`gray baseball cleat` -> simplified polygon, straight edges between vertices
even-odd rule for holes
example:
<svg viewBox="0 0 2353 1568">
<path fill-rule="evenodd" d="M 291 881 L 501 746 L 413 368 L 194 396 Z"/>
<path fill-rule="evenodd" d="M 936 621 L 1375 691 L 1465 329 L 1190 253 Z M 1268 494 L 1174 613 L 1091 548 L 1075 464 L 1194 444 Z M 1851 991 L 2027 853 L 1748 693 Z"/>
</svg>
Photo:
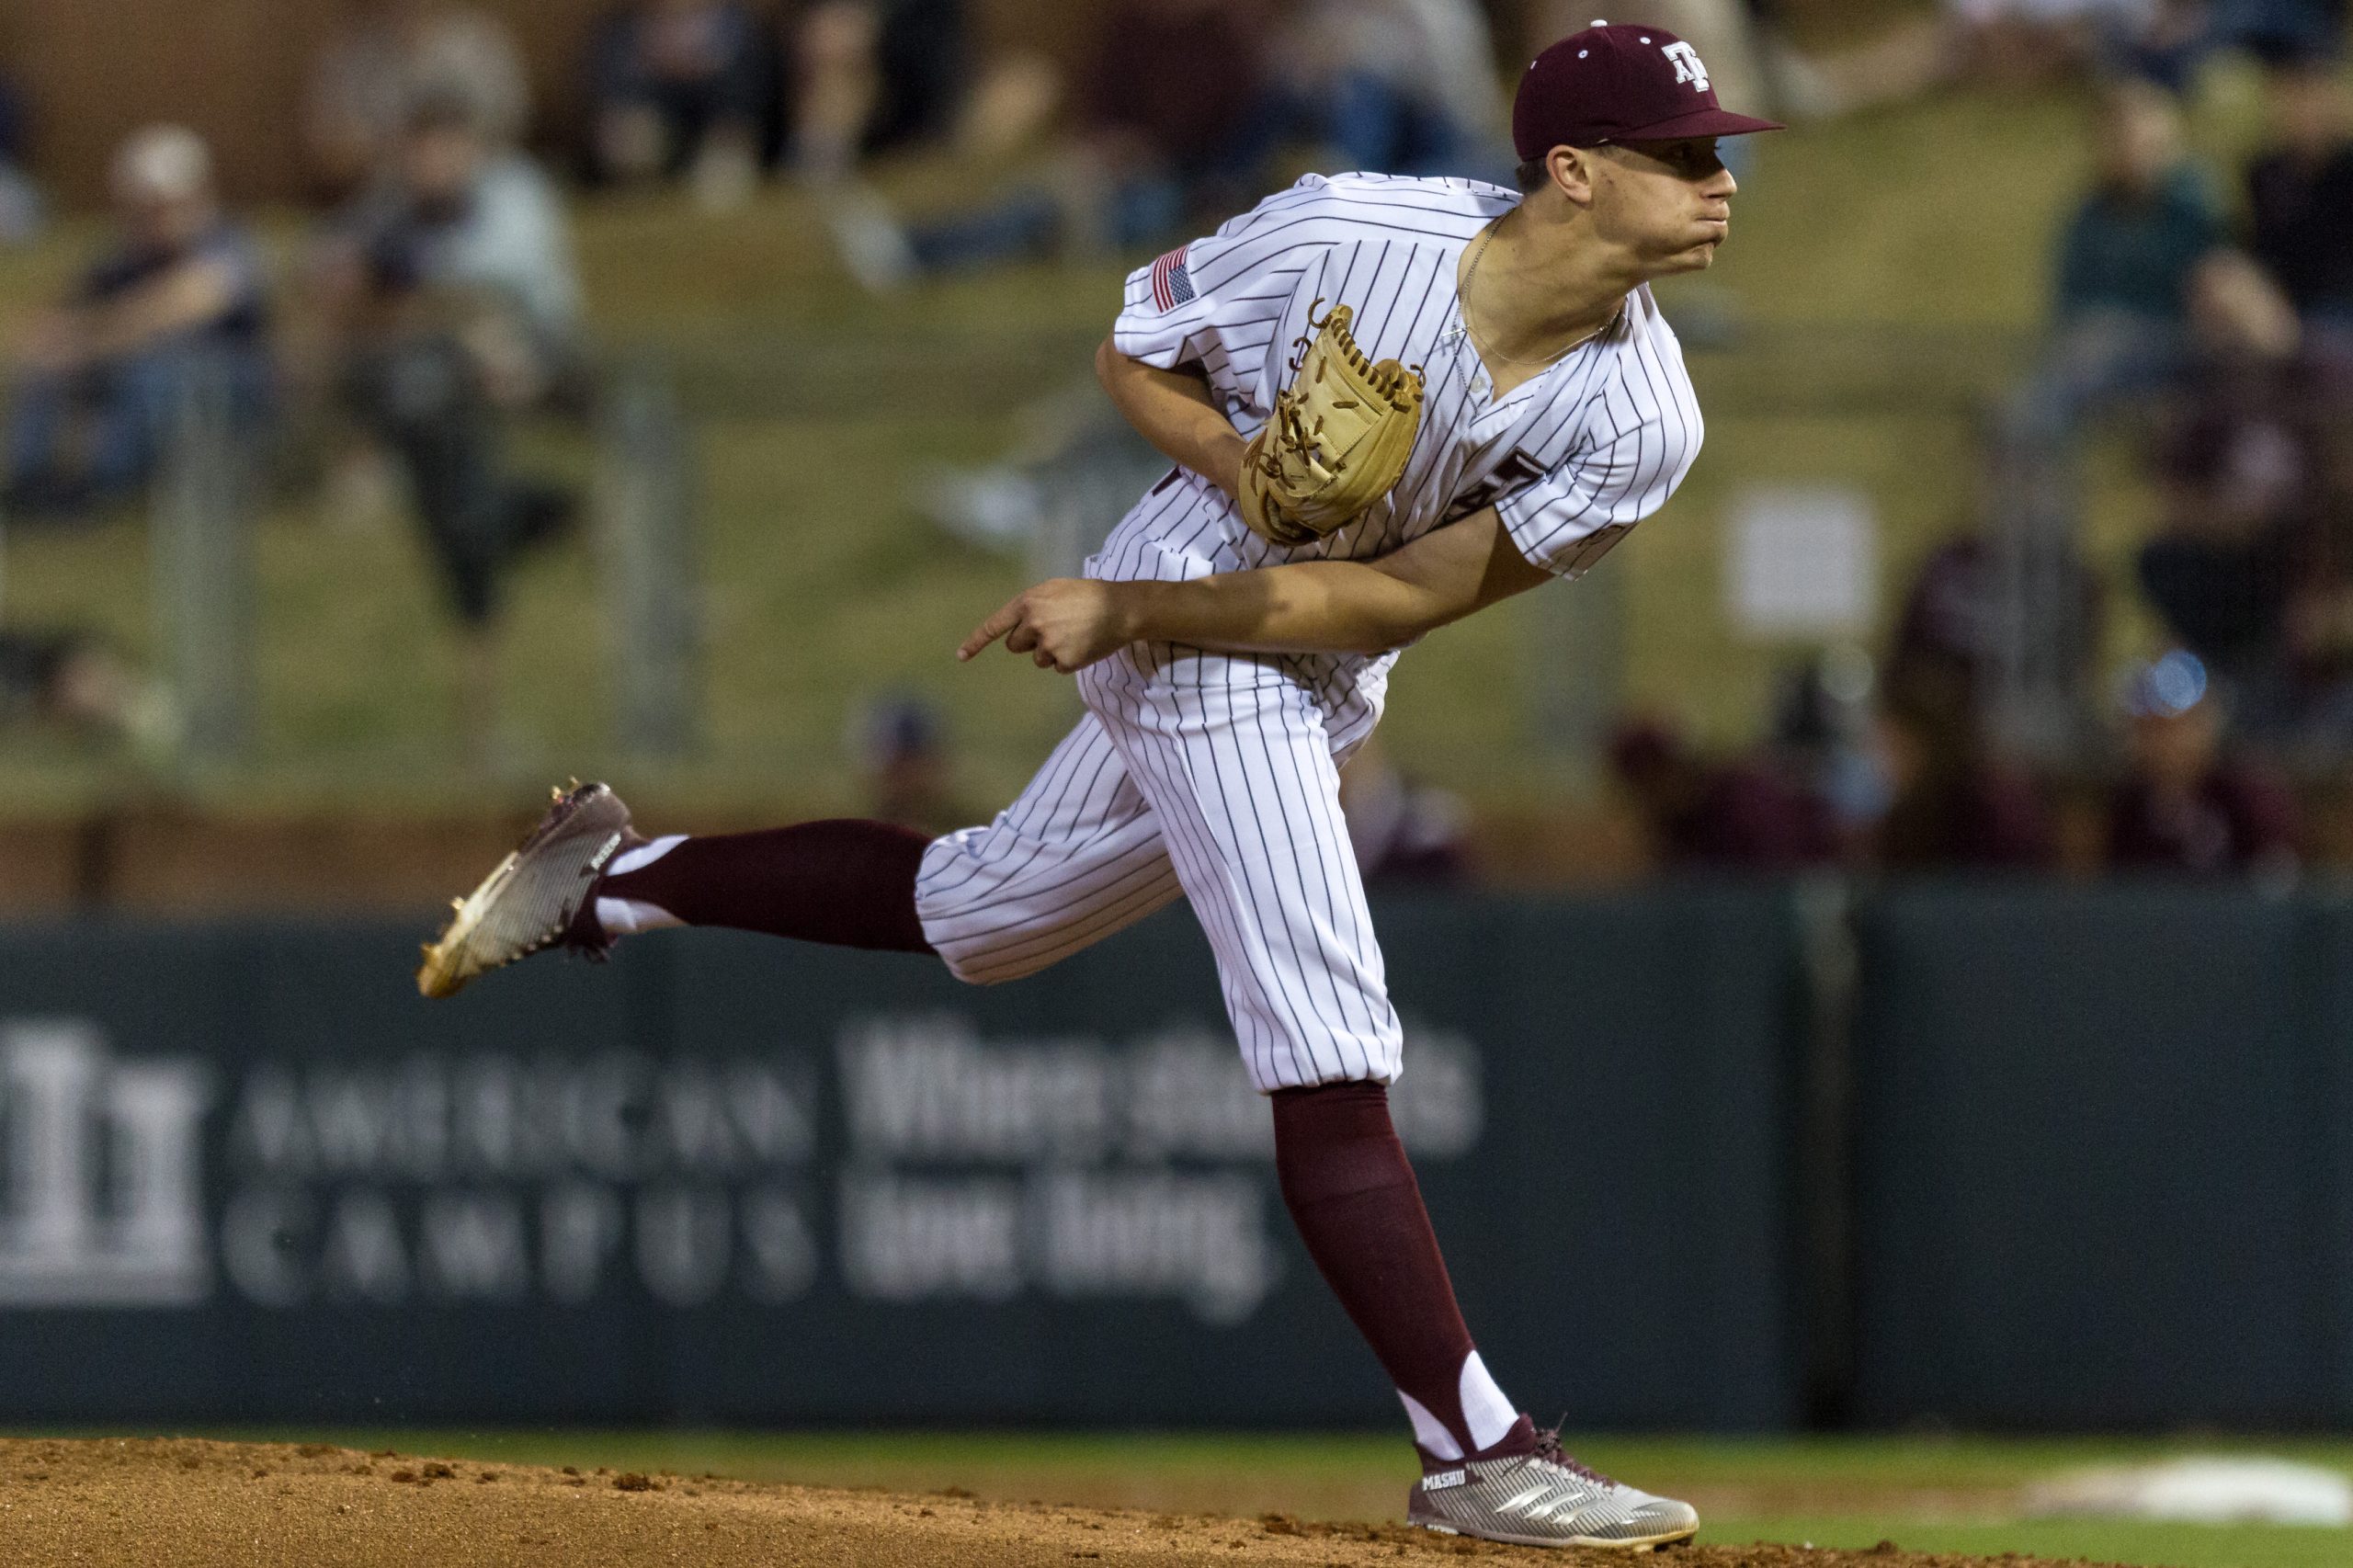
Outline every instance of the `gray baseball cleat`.
<svg viewBox="0 0 2353 1568">
<path fill-rule="evenodd" d="M 1698 1513 L 1688 1504 L 1643 1493 L 1589 1469 L 1563 1452 L 1556 1430 L 1538 1434 L 1534 1451 L 1485 1460 L 1475 1459 L 1430 1470 L 1409 1490 L 1407 1523 L 1426 1529 L 1524 1546 L 1611 1548 L 1641 1552 L 1688 1540 L 1699 1531 Z"/>
<path fill-rule="evenodd" d="M 554 790 L 554 803 L 532 833 L 467 897 L 453 902 L 454 915 L 437 940 L 426 946 L 417 976 L 418 990 L 428 998 L 449 998 L 477 976 L 557 945 L 601 955 L 608 945 L 586 909 L 606 864 L 626 846 L 643 841 L 631 831 L 629 810 L 605 783 L 577 784 Z"/>
</svg>

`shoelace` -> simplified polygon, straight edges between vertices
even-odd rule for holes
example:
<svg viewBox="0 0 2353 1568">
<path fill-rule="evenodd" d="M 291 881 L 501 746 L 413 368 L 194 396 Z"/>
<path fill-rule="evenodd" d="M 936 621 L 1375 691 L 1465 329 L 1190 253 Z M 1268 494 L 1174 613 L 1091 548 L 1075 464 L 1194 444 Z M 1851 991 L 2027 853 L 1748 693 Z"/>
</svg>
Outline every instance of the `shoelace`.
<svg viewBox="0 0 2353 1568">
<path fill-rule="evenodd" d="M 1605 1488 L 1616 1487 L 1619 1483 L 1609 1477 L 1593 1469 L 1567 1453 L 1561 1440 L 1561 1431 L 1565 1423 L 1565 1415 L 1562 1423 L 1550 1429 L 1539 1429 L 1536 1436 L 1535 1457 L 1563 1469 L 1596 1485 Z"/>
</svg>

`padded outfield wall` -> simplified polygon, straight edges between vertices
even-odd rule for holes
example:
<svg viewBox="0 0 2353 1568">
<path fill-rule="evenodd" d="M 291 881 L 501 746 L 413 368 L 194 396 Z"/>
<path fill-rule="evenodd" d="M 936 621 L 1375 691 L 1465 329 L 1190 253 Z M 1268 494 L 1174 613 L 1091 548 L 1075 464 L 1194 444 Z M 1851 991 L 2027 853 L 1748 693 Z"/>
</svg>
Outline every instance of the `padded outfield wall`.
<svg viewBox="0 0 2353 1568">
<path fill-rule="evenodd" d="M 822 951 L 714 932 L 636 940 L 609 966 L 540 960 L 440 1006 L 420 1002 L 407 979 L 417 932 L 388 926 L 45 926 L 0 935 L 0 1419 L 1325 1424 L 1394 1421 L 1394 1399 L 1291 1234 L 1273 1181 L 1267 1115 L 1233 1058 L 1206 947 L 1180 910 L 1023 984 L 974 991 L 922 960 Z M 1625 901 L 1390 904 L 1381 917 L 1412 1041 L 1396 1106 L 1488 1358 L 1533 1407 L 1586 1425 L 1772 1428 L 1798 1418 L 1788 1120 L 1796 975 L 1786 902 L 1774 892 L 1692 892 Z"/>
<path fill-rule="evenodd" d="M 1859 923 L 1863 990 L 1856 1034 L 1859 1227 L 1855 1413 L 1872 1424 L 1932 1419 L 1975 1426 L 2341 1426 L 2353 1414 L 2353 920 L 2342 900 L 2143 886 L 2075 892 L 1966 887 L 1909 890 L 1865 904 Z"/>
<path fill-rule="evenodd" d="M 1272 1178 L 1267 1115 L 1233 1058 L 1205 945 L 1178 910 L 1030 982 L 972 991 L 920 960 L 821 951 L 712 932 L 638 940 L 607 967 L 541 960 L 445 1006 L 419 1002 L 407 978 L 416 932 L 388 926 L 51 926 L 0 929 L 0 1421 L 393 1420 L 1318 1425 L 1393 1421 L 1391 1395 L 1290 1232 Z M 1663 891 L 1574 900 L 1390 902 L 1379 913 L 1411 1043 L 1397 1110 L 1486 1355 L 1519 1399 L 1580 1426 L 1772 1430 L 1814 1422 L 2059 1428 L 2342 1426 L 2353 1407 L 2353 911 L 2333 897 L 2154 888 L 2078 890 L 2011 885 L 1884 890 L 1824 927 L 1793 889 Z"/>
</svg>

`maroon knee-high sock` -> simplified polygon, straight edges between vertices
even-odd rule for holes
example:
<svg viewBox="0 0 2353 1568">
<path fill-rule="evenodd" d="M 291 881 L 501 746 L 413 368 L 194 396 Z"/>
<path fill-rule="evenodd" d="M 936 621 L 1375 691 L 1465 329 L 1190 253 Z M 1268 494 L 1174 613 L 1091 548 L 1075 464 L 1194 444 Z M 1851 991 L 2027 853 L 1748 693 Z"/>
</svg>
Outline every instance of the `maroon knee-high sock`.
<svg viewBox="0 0 2353 1568">
<path fill-rule="evenodd" d="M 1474 1349 L 1408 1159 L 1391 1119 L 1385 1085 L 1359 1082 L 1279 1091 L 1272 1096 L 1278 1174 L 1285 1202 L 1318 1268 L 1395 1384 L 1448 1427 L 1466 1455 L 1476 1449 L 1460 1400 L 1461 1370 Z M 1532 1443 L 1532 1429 L 1524 1419 L 1494 1450 L 1506 1452 L 1520 1442 Z"/>
<path fill-rule="evenodd" d="M 606 875 L 596 895 L 654 905 L 689 925 L 726 926 L 820 943 L 892 951 L 931 952 L 915 908 L 915 881 L 928 838 L 909 829 L 874 822 L 837 819 L 739 835 L 688 837 L 639 870 Z"/>
</svg>

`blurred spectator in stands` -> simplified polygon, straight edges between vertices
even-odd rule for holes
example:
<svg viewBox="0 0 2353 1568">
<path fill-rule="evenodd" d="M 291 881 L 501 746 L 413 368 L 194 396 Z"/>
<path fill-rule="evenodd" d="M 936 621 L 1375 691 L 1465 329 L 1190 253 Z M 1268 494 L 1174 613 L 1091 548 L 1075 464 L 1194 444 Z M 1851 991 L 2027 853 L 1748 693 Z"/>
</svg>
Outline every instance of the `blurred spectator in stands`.
<svg viewBox="0 0 2353 1568">
<path fill-rule="evenodd" d="M 465 723 L 478 760 L 486 759 L 491 737 L 494 626 L 506 569 L 519 551 L 563 532 L 573 517 L 575 498 L 559 486 L 517 478 L 505 458 L 506 416 L 546 403 L 577 385 L 581 356 L 579 292 L 566 218 L 544 174 L 518 152 L 496 146 L 477 125 L 467 99 L 426 96 L 413 108 L 392 179 L 358 204 L 330 247 L 323 286 L 341 357 L 341 385 L 356 416 L 398 460 L 466 636 Z"/>
<path fill-rule="evenodd" d="M 2178 96 L 2190 94 L 2207 60 L 2220 50 L 2239 48 L 2236 34 L 2241 12 L 2279 3 L 2294 4 L 2293 0 L 2153 0 L 2137 17 L 2127 17 L 2127 25 L 2110 29 L 2102 62 L 2111 73 L 2141 78 Z"/>
<path fill-rule="evenodd" d="M 766 130 L 774 114 L 780 66 L 772 33 L 738 0 L 640 0 L 608 17 L 592 51 L 589 85 L 592 174 L 613 183 L 685 177 L 701 202 L 713 208 L 737 205 L 750 195 L 758 175 Z"/>
<path fill-rule="evenodd" d="M 1328 172 L 1364 170 L 1407 176 L 1458 176 L 1512 185 L 1513 164 L 1493 41 L 1484 17 L 1472 0 L 1308 0 L 1284 28 L 1272 57 L 1307 112 L 1309 127 L 1326 150 L 1317 165 Z"/>
<path fill-rule="evenodd" d="M 1961 75 L 2008 83 L 2035 83 L 2087 66 L 2113 74 L 2132 76 L 2177 94 L 2190 91 L 2204 62 L 2220 52 L 2318 47 L 2336 30 L 2336 0 L 1947 0 L 1955 71 Z"/>
<path fill-rule="evenodd" d="M 2184 153 L 2178 108 L 2162 91 L 2143 82 L 2112 84 L 2103 95 L 2096 128 L 2097 179 L 2063 231 L 2058 260 L 2052 342 L 2029 393 L 2026 415 L 2038 437 L 2063 437 L 2082 415 L 2107 399 L 2156 390 L 2177 371 L 2189 347 L 2190 312 L 2200 271 L 2226 255 L 2229 240 L 2221 209 L 2207 176 Z"/>
<path fill-rule="evenodd" d="M 2325 384 L 2296 354 L 2300 327 L 2284 293 L 2235 254 L 2200 275 L 2192 305 L 2199 355 L 2188 366 L 2158 444 L 2159 529 L 2138 558 L 2143 588 L 2178 636 L 2236 691 L 2232 702 L 2246 728 L 2278 739 L 2305 722 L 2321 663 L 2298 653 L 2296 605 L 2328 577 L 2327 501 L 2325 497 Z"/>
<path fill-rule="evenodd" d="M 329 204 L 346 199 L 380 174 L 394 154 L 411 110 L 421 97 L 463 102 L 485 140 L 501 146 L 517 142 L 527 131 L 530 110 L 528 79 L 519 51 L 505 24 L 483 12 L 426 0 L 348 0 L 339 26 L 313 61 L 305 104 L 303 139 L 315 196 Z"/>
<path fill-rule="evenodd" d="M 84 273 L 65 301 L 37 318 L 19 348 L 21 372 L 7 433 L 7 471 L 0 505 L 17 519 L 77 517 L 131 494 L 152 477 L 188 400 L 200 390 L 224 397 L 231 419 L 248 427 L 261 419 L 269 403 L 267 279 L 261 255 L 245 231 L 224 216 L 215 197 L 210 150 L 192 131 L 164 125 L 136 132 L 119 150 L 109 176 L 116 232 L 105 253 Z"/>
<path fill-rule="evenodd" d="M 1663 867 L 1682 869 L 1784 870 L 1835 861 L 1840 851 L 1837 830 L 1824 801 L 1784 774 L 1769 755 L 1719 763 L 1700 756 L 1676 726 L 1659 720 L 1624 724 L 1610 743 L 1612 769 L 1646 828 L 1654 856 Z"/>
<path fill-rule="evenodd" d="M 1888 870 L 2047 869 L 2054 862 L 2055 840 L 2050 812 L 2029 778 L 1995 756 L 1984 729 L 1948 691 L 1890 682 L 1882 706 L 1880 735 L 1893 796 L 1878 837 L 1878 860 Z"/>
<path fill-rule="evenodd" d="M 2102 64 L 2144 75 L 2143 57 L 2165 60 L 2204 37 L 2206 0 L 1946 0 L 1938 10 L 1925 13 L 1915 6 L 1883 7 L 1888 25 L 1863 28 L 1853 40 L 1811 54 L 1800 52 L 1769 28 L 1760 30 L 1762 66 L 1781 107 L 1790 118 L 1829 116 L 1915 99 L 1933 90 L 1972 81 L 2002 85 L 2031 85 L 2075 75 Z M 1770 15 L 1784 6 L 1753 3 L 1748 9 Z M 1728 8 L 1726 0 L 1697 0 L 1706 6 Z M 1664 25 L 1685 30 L 1669 17 Z"/>
<path fill-rule="evenodd" d="M 2012 84 L 2040 82 L 2084 69 L 2086 65 L 2189 39 L 2204 28 L 2200 6 L 2178 0 L 1945 0 L 1951 26 L 1950 44 L 1959 74 L 1976 79 Z"/>
<path fill-rule="evenodd" d="M 1995 543 L 1979 532 L 1957 530 L 1932 551 L 1918 569 L 1899 612 L 1882 684 L 1914 694 L 1912 700 L 1951 710 L 1973 726 L 1987 723 L 2007 655 L 2006 593 L 2015 587 L 2004 579 L 2010 567 Z M 2072 548 L 2052 549 L 2046 540 L 2035 564 L 2061 580 L 2041 585 L 2036 599 L 2067 613 L 2064 662 L 2071 682 L 2087 675 L 2099 638 L 2102 602 L 2099 578 Z"/>
<path fill-rule="evenodd" d="M 1989 542 L 1974 533 L 1956 532 L 1934 549 L 1919 568 L 1898 615 L 1886 677 L 1892 685 L 1935 691 L 1969 715 L 1972 722 L 1981 722 L 2002 670 L 2004 618 L 2000 565 Z"/>
<path fill-rule="evenodd" d="M 47 217 L 47 203 L 27 168 L 28 131 L 25 99 L 12 74 L 0 72 L 0 245 L 12 246 L 27 244 L 39 236 Z"/>
<path fill-rule="evenodd" d="M 1342 771 L 1339 798 L 1358 865 L 1368 888 L 1454 886 L 1467 881 L 1471 871 L 1467 807 L 1452 792 L 1412 782 L 1398 769 L 1377 733 L 1360 745 Z"/>
<path fill-rule="evenodd" d="M 821 186 L 846 178 L 864 155 L 949 134 L 962 109 L 973 65 L 962 0 L 820 0 L 801 15 L 790 34 L 796 72 L 789 151 L 796 176 Z"/>
<path fill-rule="evenodd" d="M 2175 389 L 2194 370 L 2278 362 L 2295 351 L 2300 333 L 2291 305 L 2245 254 L 2232 247 L 2206 178 L 2183 154 L 2178 109 L 2162 90 L 2145 82 L 2122 82 L 2105 90 L 2097 122 L 2097 180 L 2066 227 L 2062 244 L 2051 339 L 2037 368 L 2006 408 L 1990 466 L 1996 478 L 1996 516 L 2013 537 L 2058 549 L 2081 528 L 2077 437 L 2089 418 Z"/>
<path fill-rule="evenodd" d="M 2239 722 L 2251 733 L 2277 741 L 2298 727 L 2306 701 L 2291 634 L 2290 611 L 2302 578 L 2313 564 L 2310 550 L 2320 498 L 2315 389 L 2301 377 L 2242 375 L 2209 379 L 2165 427 L 2156 441 L 2154 465 L 2162 501 L 2158 530 L 2139 553 L 2138 573 L 2146 596 L 2177 638 L 2232 691 Z"/>
<path fill-rule="evenodd" d="M 850 741 L 863 789 L 862 812 L 870 817 L 934 834 L 945 834 L 985 819 L 987 811 L 976 812 L 958 797 L 942 721 L 937 708 L 926 699 L 904 694 L 879 698 L 862 706 L 853 716 Z"/>
<path fill-rule="evenodd" d="M 2242 366 L 2208 379 L 2159 441 L 2155 463 L 2163 500 L 2159 531 L 2143 549 L 2137 564 L 2143 590 L 2173 632 L 2204 665 L 2227 700 L 2234 733 L 2249 743 L 2333 760 L 2353 751 L 2353 430 L 2345 419 L 2341 369 L 2307 361 L 2285 367 Z"/>
<path fill-rule="evenodd" d="M 2267 61 L 2315 58 L 2336 53 L 2343 42 L 2347 16 L 2345 0 L 2207 0 L 2210 31 L 2219 46 L 2245 51 Z"/>
<path fill-rule="evenodd" d="M 1102 49 L 1080 79 L 1086 85 L 1076 127 L 1051 153 L 1042 180 L 995 204 L 904 230 L 878 209 L 836 207 L 830 215 L 846 266 L 870 289 L 894 288 L 919 275 L 971 269 L 1063 251 L 1086 256 L 1165 241 L 1208 215 L 1230 216 L 1262 197 L 1265 164 L 1287 128 L 1287 113 L 1264 65 L 1268 10 L 1251 0 L 1120 0 L 1105 18 Z"/>
<path fill-rule="evenodd" d="M 2267 62 L 2333 51 L 2341 28 L 2340 0 L 2156 0 L 2143 24 L 2120 40 L 2112 58 L 2117 67 L 2186 96 L 2196 87 L 2200 71 L 2216 55 L 2230 52 L 2250 53 Z"/>
<path fill-rule="evenodd" d="M 2312 350 L 2341 365 L 2353 358 L 2353 119 L 2338 59 L 2332 53 L 2283 55 L 2267 72 L 2270 143 L 2248 171 L 2249 250 L 2285 290 L 2304 323 Z"/>
<path fill-rule="evenodd" d="M 1783 670 L 1778 679 L 1770 740 L 1761 760 L 1801 800 L 1818 826 L 1821 858 L 1856 862 L 1867 858 L 1870 841 L 1890 805 L 1891 789 L 1872 709 L 1878 673 L 1870 655 L 1859 647 L 1847 644 Z"/>
<path fill-rule="evenodd" d="M 1912 99 L 1931 89 L 1972 82 L 2003 85 L 2031 85 L 2085 74 L 2135 79 L 2182 96 L 2191 92 L 2204 65 L 2218 53 L 2246 51 L 2259 55 L 2323 46 L 2339 32 L 2339 0 L 1945 0 L 1938 14 L 1919 15 L 1911 7 L 1885 7 L 1894 24 L 1827 53 L 1804 56 L 1768 34 L 1768 67 L 1790 116 L 1833 114 Z M 1684 30 L 1669 16 L 1662 23 Z"/>
<path fill-rule="evenodd" d="M 2353 421 L 2347 418 L 2346 389 L 2336 368 L 2316 377 L 2325 395 L 2289 392 L 2294 429 L 2301 433 L 2316 478 L 2309 488 L 2291 560 L 2292 585 L 2286 608 L 2287 642 L 2299 702 L 2299 729 L 2293 739 L 2318 761 L 2335 764 L 2353 755 Z M 2241 695 L 2229 690 L 2234 725 L 2244 730 L 2246 703 Z"/>
<path fill-rule="evenodd" d="M 2131 672 L 2121 703 L 2130 726 L 2131 770 L 2111 790 L 2108 803 L 2108 859 L 2112 870 L 2204 873 L 2290 873 L 2297 864 L 2300 829 L 2294 799 L 2279 782 L 2251 764 L 2224 756 L 2222 699 L 2212 690 L 2200 660 L 2178 649 Z"/>
<path fill-rule="evenodd" d="M 2004 654 L 2003 565 L 1992 542 L 1961 526 L 1949 534 L 1919 565 L 1898 615 L 1886 675 L 1891 684 L 1938 691 L 1977 722 L 1999 678 Z"/>
</svg>

